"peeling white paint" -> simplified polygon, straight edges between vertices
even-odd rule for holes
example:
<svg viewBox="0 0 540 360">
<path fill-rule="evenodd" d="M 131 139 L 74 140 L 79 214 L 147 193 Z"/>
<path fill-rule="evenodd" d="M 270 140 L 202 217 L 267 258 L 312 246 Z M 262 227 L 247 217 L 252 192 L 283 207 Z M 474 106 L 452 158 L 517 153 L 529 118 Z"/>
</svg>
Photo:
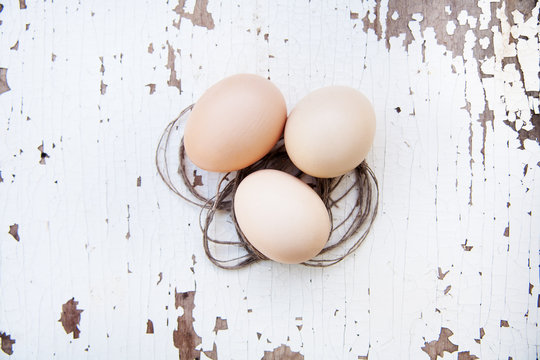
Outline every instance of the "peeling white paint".
<svg viewBox="0 0 540 360">
<path fill-rule="evenodd" d="M 455 22 L 451 20 L 449 21 L 448 21 L 446 26 L 446 30 L 449 35 L 453 35 L 455 31 L 456 27 Z"/>
<path fill-rule="evenodd" d="M 8 68 L 9 91 L 0 95 L 0 170 L 4 181 L 0 183 L 0 330 L 16 338 L 11 359 L 44 358 L 178 358 L 171 336 L 184 309 L 175 307 L 174 293 L 196 290 L 193 328 L 202 339 L 201 350 L 210 350 L 215 342 L 219 358 L 256 359 L 284 343 L 307 359 L 357 359 L 369 353 L 369 359 L 428 359 L 422 347 L 439 336 L 442 326 L 451 330 L 459 351 L 443 355 L 454 360 L 463 350 L 483 359 L 536 358 L 538 346 L 539 244 L 538 200 L 540 148 L 535 140 L 526 139 L 522 150 L 517 131 L 532 131 L 532 114 L 538 114 L 539 58 L 537 4 L 530 15 L 514 11 L 508 20 L 505 1 L 477 1 L 482 15 L 448 5 L 439 11 L 450 19 L 441 21 L 440 32 L 428 25 L 427 14 L 390 11 L 391 0 L 382 2 L 377 14 L 375 1 L 326 3 L 317 1 L 231 2 L 208 1 L 215 27 L 211 30 L 184 20 L 175 28 L 177 2 L 90 3 L 56 0 L 52 2 L 29 2 L 26 10 L 11 1 L 0 14 L 0 67 Z M 378 176 L 381 194 L 378 220 L 365 243 L 348 260 L 324 270 L 262 262 L 239 271 L 226 272 L 213 266 L 205 258 L 198 227 L 198 210 L 177 199 L 159 180 L 153 162 L 155 146 L 163 127 L 215 81 L 235 72 L 255 72 L 268 77 L 284 92 L 289 109 L 308 92 L 324 85 L 343 84 L 361 89 L 373 103 L 379 123 L 373 149 L 367 160 Z M 61 305 L 74 296 L 82 312 L 79 340 L 67 335 L 59 322 Z M 182 93 L 168 85 L 168 43 L 174 51 L 177 75 L 182 83 Z M 413 41 L 406 47 L 405 28 L 399 38 L 384 39 L 392 24 L 405 19 Z M 462 52 L 445 48 L 439 34 L 457 35 L 466 29 Z M 362 28 L 367 11 L 371 25 L 380 24 L 382 34 Z M 227 319 L 228 329 L 214 332 L 216 317 Z M 43 143 L 49 158 L 42 166 L 36 146 Z M 13 223 L 19 224 L 20 242 L 7 233 Z M 216 234 L 234 237 L 228 229 L 216 227 Z M 155 334 L 146 334 L 147 319 L 152 319 Z M 194 12 L 196 1 L 186 1 L 185 12 Z M 479 48 L 489 55 L 484 59 L 475 58 Z M 108 86 L 105 94 L 99 92 L 102 79 Z M 149 95 L 147 84 L 156 84 L 155 92 Z M 496 5 L 496 19 L 491 18 L 491 5 Z M 18 50 L 8 50 L 18 41 Z M 100 56 L 106 69 L 102 75 Z"/>
<path fill-rule="evenodd" d="M 459 25 L 463 26 L 466 25 L 469 17 L 468 16 L 468 12 L 465 10 L 461 10 L 457 18 Z"/>
</svg>

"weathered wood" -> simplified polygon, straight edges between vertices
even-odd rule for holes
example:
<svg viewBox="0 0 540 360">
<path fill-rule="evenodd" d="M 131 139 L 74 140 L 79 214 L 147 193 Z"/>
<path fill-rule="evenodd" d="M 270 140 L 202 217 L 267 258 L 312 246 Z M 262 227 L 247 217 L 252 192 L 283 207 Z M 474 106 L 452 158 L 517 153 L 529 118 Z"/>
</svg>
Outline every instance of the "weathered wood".
<svg viewBox="0 0 540 360">
<path fill-rule="evenodd" d="M 59 359 L 183 359 L 198 356 L 202 359 L 440 359 L 536 359 L 538 355 L 540 200 L 540 154 L 539 5 L 535 0 L 443 1 L 225 1 L 199 0 L 86 2 L 8 0 L 0 8 L 0 359 L 54 358 Z M 154 150 L 165 126 L 215 82 L 236 72 L 253 72 L 270 78 L 284 93 L 289 110 L 309 91 L 330 84 L 350 85 L 366 93 L 377 113 L 377 134 L 368 161 L 380 181 L 380 211 L 371 233 L 354 255 L 334 267 L 319 269 L 263 262 L 235 272 L 218 269 L 205 258 L 198 223 L 198 209 L 175 197 L 160 180 L 154 164 Z M 193 184 L 211 194 L 214 177 L 199 170 L 193 173 Z M 216 223 L 215 235 L 225 240 L 235 236 L 226 218 Z"/>
</svg>

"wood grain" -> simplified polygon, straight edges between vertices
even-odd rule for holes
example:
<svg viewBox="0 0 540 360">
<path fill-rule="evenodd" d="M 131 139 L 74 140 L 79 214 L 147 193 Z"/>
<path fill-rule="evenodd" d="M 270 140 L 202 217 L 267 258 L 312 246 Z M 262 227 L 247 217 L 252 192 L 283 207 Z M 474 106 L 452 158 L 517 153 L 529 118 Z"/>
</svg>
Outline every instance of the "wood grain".
<svg viewBox="0 0 540 360">
<path fill-rule="evenodd" d="M 534 0 L 445 1 L 256 1 L 180 0 L 94 2 L 8 0 L 0 5 L 0 318 L 1 359 L 183 359 L 441 359 L 536 359 L 538 355 L 540 200 L 540 155 L 539 4 Z M 377 175 L 380 187 L 380 211 L 370 235 L 352 257 L 325 270 L 263 262 L 238 271 L 219 270 L 205 258 L 198 222 L 199 210 L 176 197 L 162 184 L 154 165 L 154 152 L 163 128 L 216 81 L 240 71 L 269 77 L 284 94 L 289 111 L 306 93 L 326 85 L 349 85 L 363 92 L 373 104 L 377 115 L 377 134 L 367 161 Z M 216 176 L 197 169 L 192 179 L 199 190 L 211 195 Z M 220 218 L 213 235 L 232 240 L 235 234 L 227 218 Z"/>
</svg>

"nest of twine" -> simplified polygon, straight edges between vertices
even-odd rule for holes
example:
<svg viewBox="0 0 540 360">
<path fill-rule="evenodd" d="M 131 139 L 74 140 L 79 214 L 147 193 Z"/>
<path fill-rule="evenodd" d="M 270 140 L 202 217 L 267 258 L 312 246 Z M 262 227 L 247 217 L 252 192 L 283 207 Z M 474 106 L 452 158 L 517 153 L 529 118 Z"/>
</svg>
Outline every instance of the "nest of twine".
<svg viewBox="0 0 540 360">
<path fill-rule="evenodd" d="M 159 141 L 155 156 L 156 167 L 161 178 L 170 190 L 185 201 L 194 205 L 200 207 L 199 224 L 202 234 L 204 250 L 209 260 L 217 266 L 226 269 L 238 269 L 258 261 L 268 259 L 251 244 L 241 231 L 234 213 L 234 202 L 236 190 L 241 182 L 247 175 L 262 169 L 274 169 L 284 171 L 305 181 L 320 196 L 328 211 L 332 223 L 330 236 L 326 245 L 316 257 L 301 264 L 316 267 L 326 267 L 336 264 L 355 251 L 366 238 L 372 226 L 378 210 L 378 199 L 379 191 L 377 179 L 365 161 L 347 174 L 334 178 L 318 178 L 310 176 L 297 169 L 288 157 L 282 140 L 265 156 L 255 163 L 241 170 L 224 174 L 219 177 L 215 195 L 207 197 L 198 191 L 193 181 L 189 178 L 187 168 L 188 162 L 182 137 L 178 151 L 179 166 L 172 175 L 181 179 L 174 181 L 169 170 L 170 166 L 167 160 L 170 149 L 171 136 L 194 106 L 194 103 L 183 110 L 178 117 L 169 123 L 163 132 Z M 211 238 L 210 227 L 218 213 L 224 213 L 229 216 L 236 229 L 237 241 L 227 241 Z M 229 258 L 221 258 L 216 255 L 220 247 L 237 247 L 243 254 Z M 350 209 L 344 209 L 344 213 L 338 217 L 334 217 L 336 210 L 346 202 L 353 205 Z"/>
</svg>

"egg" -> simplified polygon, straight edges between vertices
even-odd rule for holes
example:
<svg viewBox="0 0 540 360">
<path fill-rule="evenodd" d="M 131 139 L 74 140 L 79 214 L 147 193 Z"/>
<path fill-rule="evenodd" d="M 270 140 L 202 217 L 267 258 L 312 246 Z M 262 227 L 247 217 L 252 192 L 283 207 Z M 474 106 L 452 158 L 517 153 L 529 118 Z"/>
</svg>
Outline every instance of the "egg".
<svg viewBox="0 0 540 360">
<path fill-rule="evenodd" d="M 301 263 L 311 259 L 319 253 L 328 241 L 331 225 L 329 214 L 323 202 L 316 192 L 305 183 L 297 178 L 284 172 L 271 169 L 265 169 L 254 172 L 242 180 L 237 189 L 234 199 L 234 213 L 240 229 L 247 239 L 257 250 L 270 259 L 279 262 L 289 264 Z"/>
<path fill-rule="evenodd" d="M 287 115 L 286 103 L 282 94 L 278 88 L 268 80 L 260 76 L 252 74 L 238 74 L 223 79 L 208 89 L 195 104 L 186 122 L 184 133 L 184 143 L 187 156 L 196 166 L 209 171 L 220 172 L 227 172 L 242 169 L 256 162 L 269 152 L 279 139 L 282 134 Z"/>
<path fill-rule="evenodd" d="M 360 92 L 352 88 L 343 86 L 332 86 L 315 90 L 300 100 L 291 112 L 287 120 L 284 132 L 285 147 L 288 154 L 293 163 L 301 170 L 310 175 L 321 178 L 330 178 L 342 175 L 357 167 L 365 158 L 372 146 L 376 125 L 374 110 L 369 100 Z"/>
</svg>

